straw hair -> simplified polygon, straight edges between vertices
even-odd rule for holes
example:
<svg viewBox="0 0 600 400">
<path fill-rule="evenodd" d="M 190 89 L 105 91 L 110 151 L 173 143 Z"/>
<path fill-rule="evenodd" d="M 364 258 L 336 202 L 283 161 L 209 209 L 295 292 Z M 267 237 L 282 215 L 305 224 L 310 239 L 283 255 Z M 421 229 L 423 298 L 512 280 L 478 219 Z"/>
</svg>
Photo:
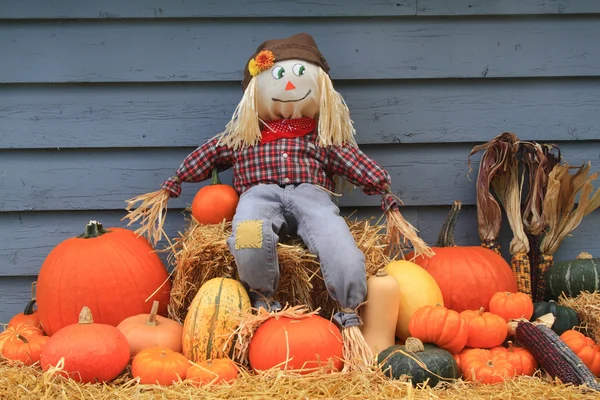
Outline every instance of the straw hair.
<svg viewBox="0 0 600 400">
<path fill-rule="evenodd" d="M 436 254 L 425 241 L 418 236 L 416 228 L 403 218 L 403 217 L 399 210 L 389 210 L 385 213 L 387 228 L 387 236 L 386 240 L 388 244 L 388 254 L 393 254 L 393 252 L 402 252 L 406 249 L 408 245 L 412 245 L 414 250 L 412 259 L 415 259 L 420 256 L 431 257 Z"/>
<path fill-rule="evenodd" d="M 331 145 L 338 146 L 345 144 L 353 146 L 357 146 L 355 138 L 356 132 L 350 117 L 350 112 L 342 96 L 334 88 L 331 80 L 328 74 L 319 67 L 318 79 L 320 90 L 320 106 L 318 126 L 319 134 L 319 146 L 326 147 Z"/>
<path fill-rule="evenodd" d="M 252 78 L 233 114 L 224 131 L 216 136 L 219 140 L 219 144 L 224 145 L 233 149 L 237 150 L 258 144 L 261 140 L 261 136 L 258 113 L 257 98 L 257 78 Z"/>
<path fill-rule="evenodd" d="M 163 228 L 167 212 L 167 206 L 170 196 L 170 192 L 164 188 L 154 192 L 144 194 L 128 200 L 126 210 L 130 212 L 120 220 L 129 219 L 128 227 L 134 223 L 141 219 L 141 227 L 135 230 L 135 233 L 139 235 L 146 235 L 148 240 L 154 245 L 160 241 L 164 232 Z M 136 209 L 132 209 L 137 202 L 142 202 Z"/>
</svg>

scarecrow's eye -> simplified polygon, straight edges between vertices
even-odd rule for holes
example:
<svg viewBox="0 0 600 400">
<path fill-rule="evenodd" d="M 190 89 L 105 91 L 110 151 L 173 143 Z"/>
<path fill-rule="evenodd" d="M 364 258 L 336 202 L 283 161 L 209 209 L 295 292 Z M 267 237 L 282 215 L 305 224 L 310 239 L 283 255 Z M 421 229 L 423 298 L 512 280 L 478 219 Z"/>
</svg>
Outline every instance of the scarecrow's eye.
<svg viewBox="0 0 600 400">
<path fill-rule="evenodd" d="M 278 66 L 272 69 L 272 76 L 276 79 L 278 80 L 282 78 L 285 74 L 285 70 L 283 67 L 279 66 Z"/>
<path fill-rule="evenodd" d="M 293 73 L 298 76 L 302 76 L 305 72 L 305 68 L 304 65 L 300 64 L 295 64 L 293 67 Z"/>
</svg>

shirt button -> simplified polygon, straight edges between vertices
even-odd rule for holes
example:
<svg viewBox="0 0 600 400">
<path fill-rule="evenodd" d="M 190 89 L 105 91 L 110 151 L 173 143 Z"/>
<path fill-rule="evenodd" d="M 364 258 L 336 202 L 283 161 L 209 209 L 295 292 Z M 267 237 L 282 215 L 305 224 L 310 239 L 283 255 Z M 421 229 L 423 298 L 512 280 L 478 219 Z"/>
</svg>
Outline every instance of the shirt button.
<svg viewBox="0 0 600 400">
<path fill-rule="evenodd" d="M 288 154 L 287 153 L 283 153 L 282 156 L 285 160 L 286 159 L 288 158 Z"/>
<path fill-rule="evenodd" d="M 286 184 L 290 182 L 290 179 L 286 177 L 284 180 L 284 184 L 285 182 Z"/>
</svg>

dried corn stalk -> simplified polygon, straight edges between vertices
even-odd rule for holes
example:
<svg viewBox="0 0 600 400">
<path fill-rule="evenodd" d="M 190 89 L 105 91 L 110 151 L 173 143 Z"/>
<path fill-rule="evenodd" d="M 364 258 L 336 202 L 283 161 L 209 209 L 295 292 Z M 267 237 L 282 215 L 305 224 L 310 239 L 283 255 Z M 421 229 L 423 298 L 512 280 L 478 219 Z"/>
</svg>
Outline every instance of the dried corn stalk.
<svg viewBox="0 0 600 400">
<path fill-rule="evenodd" d="M 543 216 L 548 222 L 547 232 L 539 247 L 541 253 L 539 268 L 539 279 L 537 287 L 537 297 L 543 297 L 546 288 L 544 276 L 545 272 L 553 266 L 553 256 L 566 236 L 571 232 L 581 223 L 582 219 L 600 206 L 600 188 L 592 196 L 593 188 L 592 182 L 600 176 L 598 172 L 587 176 L 592 164 L 589 162 L 579 167 L 572 167 L 567 164 L 556 165 L 549 174 L 548 185 L 543 207 Z M 576 196 L 580 191 L 579 203 L 575 209 Z M 569 174 L 570 169 L 578 169 L 574 174 Z"/>
<path fill-rule="evenodd" d="M 498 242 L 498 238 L 502 220 L 502 216 L 500 206 L 494 197 L 491 186 L 494 179 L 498 179 L 502 180 L 506 179 L 507 165 L 514 156 L 515 149 L 513 144 L 517 139 L 513 133 L 508 132 L 504 132 L 485 144 L 474 147 L 469 155 L 469 171 L 470 169 L 470 157 L 479 151 L 484 150 L 480 163 L 479 168 L 476 187 L 477 193 L 477 202 L 478 232 L 483 246 L 491 249 L 500 254 L 500 246 Z"/>
</svg>

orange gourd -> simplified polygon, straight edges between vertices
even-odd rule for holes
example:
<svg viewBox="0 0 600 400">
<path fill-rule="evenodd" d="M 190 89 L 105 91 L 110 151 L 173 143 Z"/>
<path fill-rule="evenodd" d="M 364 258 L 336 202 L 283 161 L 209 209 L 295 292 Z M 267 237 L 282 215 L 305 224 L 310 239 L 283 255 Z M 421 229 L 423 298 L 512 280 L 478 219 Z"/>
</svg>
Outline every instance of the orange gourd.
<svg viewBox="0 0 600 400">
<path fill-rule="evenodd" d="M 507 360 L 515 366 L 515 375 L 525 375 L 532 376 L 538 366 L 537 362 L 531 353 L 526 349 L 522 347 L 515 347 L 511 341 L 508 342 L 508 347 L 495 347 L 489 350 L 492 353 L 502 353 Z"/>
<path fill-rule="evenodd" d="M 201 386 L 215 383 L 229 382 L 237 378 L 238 374 L 238 370 L 235 364 L 230 359 L 222 358 L 203 361 L 189 367 L 187 371 L 187 380 L 195 386 Z"/>
<path fill-rule="evenodd" d="M 26 365 L 31 365 L 39 361 L 42 349 L 49 338 L 43 335 L 41 330 L 30 325 L 24 325 L 13 326 L 9 327 L 0 334 L 0 355 L 12 361 L 19 361 Z"/>
<path fill-rule="evenodd" d="M 518 292 L 514 293 L 510 292 L 497 292 L 491 297 L 489 304 L 489 311 L 504 318 L 507 323 L 512 319 L 524 318 L 530 320 L 534 311 L 534 306 L 531 297 L 524 293 Z"/>
<path fill-rule="evenodd" d="M 477 381 L 486 384 L 500 383 L 509 378 L 514 376 L 516 372 L 516 368 L 514 364 L 508 360 L 504 353 L 500 352 L 494 352 L 484 349 L 472 349 L 466 348 L 459 354 L 460 360 L 460 368 L 464 379 L 468 381 Z"/>
<path fill-rule="evenodd" d="M 139 378 L 139 383 L 144 384 L 157 384 L 167 386 L 179 381 L 186 379 L 186 374 L 189 366 L 188 359 L 183 355 L 168 348 L 163 348 L 158 347 L 147 348 L 136 354 L 132 361 L 131 368 L 132 374 L 134 378 Z"/>
<path fill-rule="evenodd" d="M 489 312 L 485 312 L 483 307 L 477 311 L 469 310 L 461 312 L 460 315 L 467 323 L 468 335 L 466 347 L 487 349 L 501 345 L 507 337 L 508 333 L 508 327 L 506 321 L 501 317 L 495 314 Z"/>
<path fill-rule="evenodd" d="M 254 370 L 262 371 L 277 367 L 284 370 L 293 370 L 303 374 L 332 367 L 335 371 L 341 370 L 343 364 L 342 359 L 343 340 L 339 328 L 332 322 L 317 315 L 311 315 L 303 318 L 297 319 L 287 317 L 271 318 L 264 322 L 257 329 L 249 344 L 248 357 L 250 365 Z"/>
<path fill-rule="evenodd" d="M 94 322 L 92 314 L 88 307 L 83 307 L 80 314 L 78 323 L 66 326 L 54 334 L 48 341 L 42 350 L 41 357 L 41 365 L 44 371 L 52 367 L 57 367 L 61 362 L 62 370 L 60 374 L 82 383 L 106 382 L 114 379 L 122 372 L 129 363 L 130 355 L 129 344 L 123 334 L 115 326 Z"/>
<path fill-rule="evenodd" d="M 438 304 L 435 306 L 425 306 L 418 309 L 414 314 L 410 320 L 409 329 L 411 336 L 419 339 L 424 343 L 432 343 L 448 351 L 453 354 L 457 353 L 463 349 L 467 343 L 468 333 L 467 325 L 464 319 L 456 312 Z"/>
<path fill-rule="evenodd" d="M 384 269 L 380 269 L 376 273 L 367 280 L 367 293 L 365 305 L 360 311 L 363 324 L 360 329 L 366 342 L 369 346 L 374 355 L 395 344 L 395 334 L 400 302 L 400 287 L 396 279 L 388 274 Z"/>
<path fill-rule="evenodd" d="M 501 291 L 517 292 L 517 284 L 516 279 L 509 265 L 504 258 L 492 250 L 478 246 L 457 246 L 454 242 L 454 230 L 460 211 L 461 203 L 456 201 L 442 227 L 437 243 L 432 249 L 436 254 L 431 257 L 418 256 L 413 262 L 421 266 L 428 271 L 440 287 L 443 297 L 445 307 L 460 312 L 467 310 L 476 310 L 482 307 L 487 308 L 494 293 Z M 406 259 L 411 259 L 413 254 L 408 254 Z"/>
<path fill-rule="evenodd" d="M 182 344 L 183 326 L 178 322 L 168 318 L 157 315 L 159 305 L 159 301 L 154 301 L 150 314 L 141 314 L 129 317 L 122 321 L 117 327 L 126 337 L 130 345 L 131 356 L 134 357 L 142 350 L 155 347 L 167 348 L 179 353 L 182 351 Z"/>
<path fill-rule="evenodd" d="M 41 325 L 38 312 L 34 308 L 36 303 L 36 299 L 34 298 L 26 304 L 23 312 L 17 314 L 12 317 L 8 324 L 8 327 L 15 327 L 21 325 L 29 325 L 37 328 L 41 328 Z"/>
<path fill-rule="evenodd" d="M 594 375 L 600 376 L 600 347 L 594 341 L 594 340 L 575 330 L 568 330 L 560 335 L 560 339 L 578 356 Z"/>
<path fill-rule="evenodd" d="M 219 178 L 217 169 L 215 168 L 212 173 L 212 179 L 211 184 L 203 187 L 197 192 L 193 200 L 191 209 L 193 217 L 201 224 L 217 224 L 225 221 L 229 222 L 233 219 L 239 200 L 239 196 L 235 189 L 228 185 L 222 184 Z"/>
<path fill-rule="evenodd" d="M 89 307 L 97 322 L 115 326 L 128 317 L 143 313 L 149 313 L 153 300 L 159 300 L 163 306 L 158 313 L 165 316 L 171 287 L 167 270 L 156 252 L 146 239 L 130 230 L 116 227 L 106 229 L 97 221 L 89 221 L 82 235 L 64 240 L 53 249 L 44 261 L 39 274 L 36 291 L 37 304 L 40 321 L 46 334 L 51 336 L 65 326 L 77 323 L 80 310 L 85 306 Z"/>
</svg>

